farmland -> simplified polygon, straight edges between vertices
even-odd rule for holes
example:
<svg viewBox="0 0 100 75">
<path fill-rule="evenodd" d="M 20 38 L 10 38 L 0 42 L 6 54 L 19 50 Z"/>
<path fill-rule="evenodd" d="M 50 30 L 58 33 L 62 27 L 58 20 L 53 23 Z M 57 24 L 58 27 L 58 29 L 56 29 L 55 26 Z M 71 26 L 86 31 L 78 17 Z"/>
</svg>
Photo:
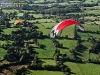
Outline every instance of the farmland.
<svg viewBox="0 0 100 75">
<path fill-rule="evenodd" d="M 93 1 L 89 0 L 84 0 L 83 2 L 78 0 L 67 1 L 63 2 L 56 0 L 40 0 L 36 1 L 31 2 L 33 3 L 28 2 L 28 5 L 23 6 L 19 5 L 19 6 L 15 5 L 14 7 L 6 8 L 2 8 L 0 9 L 0 13 L 2 18 L 0 18 L 0 68 L 0 75 L 5 75 L 3 74 L 10 75 L 60 75 L 99 75 L 100 73 L 99 69 L 100 69 L 99 65 L 100 63 L 100 16 L 99 12 L 100 12 L 99 6 L 100 2 L 97 0 Z M 61 32 L 59 32 L 54 40 L 50 38 L 50 34 L 52 27 L 56 25 L 64 19 L 74 19 L 80 22 L 84 27 L 84 31 L 80 31 L 77 25 L 72 25 L 67 27 Z M 16 25 L 13 24 L 19 19 L 23 21 L 23 22 Z M 62 59 L 62 55 L 66 52 L 66 57 Z M 30 1 L 32 0 L 27 0 Z"/>
</svg>

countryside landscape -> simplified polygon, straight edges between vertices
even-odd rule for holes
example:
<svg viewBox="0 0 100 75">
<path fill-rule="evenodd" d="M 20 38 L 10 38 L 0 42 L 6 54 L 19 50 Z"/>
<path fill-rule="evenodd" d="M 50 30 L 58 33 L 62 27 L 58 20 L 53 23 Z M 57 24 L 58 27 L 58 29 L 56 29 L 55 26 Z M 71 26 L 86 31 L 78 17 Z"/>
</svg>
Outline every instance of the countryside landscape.
<svg viewBox="0 0 100 75">
<path fill-rule="evenodd" d="M 0 75 L 100 75 L 100 0 L 0 0 Z M 50 34 L 53 27 L 65 19 L 73 19 L 77 21 L 84 27 L 84 31 L 81 31 L 78 27 L 78 25 L 71 25 L 65 28 L 60 32 L 59 32 L 55 38 L 50 38 Z"/>
</svg>

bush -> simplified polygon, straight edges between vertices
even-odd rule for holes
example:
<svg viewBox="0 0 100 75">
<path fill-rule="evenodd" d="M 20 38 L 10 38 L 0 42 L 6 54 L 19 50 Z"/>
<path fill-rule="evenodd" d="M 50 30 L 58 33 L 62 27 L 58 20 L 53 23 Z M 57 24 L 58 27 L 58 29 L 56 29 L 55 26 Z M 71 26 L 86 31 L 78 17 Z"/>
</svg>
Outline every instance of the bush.
<svg viewBox="0 0 100 75">
<path fill-rule="evenodd" d="M 43 69 L 42 65 L 36 64 L 34 65 L 28 65 L 29 70 L 30 69 L 37 70 L 43 70 Z"/>
<path fill-rule="evenodd" d="M 26 75 L 25 72 L 28 71 L 27 68 L 23 67 L 22 68 L 15 71 L 15 75 Z"/>
<path fill-rule="evenodd" d="M 44 69 L 47 70 L 51 71 L 56 70 L 55 66 L 51 65 L 44 65 Z"/>
</svg>

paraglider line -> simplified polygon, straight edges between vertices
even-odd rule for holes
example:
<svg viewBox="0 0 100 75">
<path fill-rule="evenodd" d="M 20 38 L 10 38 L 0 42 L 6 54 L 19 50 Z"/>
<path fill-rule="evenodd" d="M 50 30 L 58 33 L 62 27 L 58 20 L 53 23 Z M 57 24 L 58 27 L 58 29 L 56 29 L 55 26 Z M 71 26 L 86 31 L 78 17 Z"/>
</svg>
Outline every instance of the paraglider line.
<svg viewBox="0 0 100 75">
<path fill-rule="evenodd" d="M 61 30 L 60 35 L 61 36 L 63 30 Z"/>
</svg>

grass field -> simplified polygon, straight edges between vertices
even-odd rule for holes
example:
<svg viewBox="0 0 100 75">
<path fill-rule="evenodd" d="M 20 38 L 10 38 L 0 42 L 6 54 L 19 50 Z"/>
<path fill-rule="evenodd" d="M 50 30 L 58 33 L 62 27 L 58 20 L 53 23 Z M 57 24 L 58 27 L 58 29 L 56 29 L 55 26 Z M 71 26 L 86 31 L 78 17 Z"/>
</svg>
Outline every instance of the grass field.
<svg viewBox="0 0 100 75">
<path fill-rule="evenodd" d="M 35 24 L 38 28 L 39 26 L 39 29 L 38 30 L 43 32 L 44 35 L 46 35 L 50 34 L 52 27 L 53 26 L 57 23 L 54 22 L 52 23 L 47 23 Z M 47 29 L 48 28 L 50 29 Z"/>
<path fill-rule="evenodd" d="M 100 75 L 100 71 L 99 70 L 100 66 L 99 66 L 96 64 L 87 63 L 85 64 L 78 64 L 81 69 L 81 71 L 82 71 L 84 75 Z"/>
<path fill-rule="evenodd" d="M 24 13 L 18 13 L 17 16 L 23 16 Z"/>
<path fill-rule="evenodd" d="M 28 72 L 32 74 L 26 74 L 29 75 L 65 75 L 63 72 L 53 71 L 39 70 L 35 71 L 37 70 L 33 71 L 35 70 L 30 70 L 30 72 Z"/>
<path fill-rule="evenodd" d="M 52 58 L 52 57 L 54 53 L 55 48 L 51 40 L 49 39 L 42 39 L 44 40 L 38 39 L 39 42 L 41 46 L 42 45 L 45 47 L 43 49 L 37 48 L 35 48 L 36 54 L 37 54 L 39 58 Z M 69 55 L 71 55 L 69 51 L 73 48 L 74 48 L 76 44 L 76 40 L 57 39 L 59 42 L 63 44 L 63 48 L 59 48 L 60 52 L 62 53 L 66 52 L 69 57 L 71 56 Z M 56 25 L 58 23 L 54 22 L 50 22 L 52 23 L 48 23 L 34 24 L 40 28 L 38 30 L 43 32 L 44 35 L 46 35 L 50 34 L 50 32 L 52 28 L 52 26 Z M 61 37 L 67 35 L 68 35 L 69 38 L 73 38 L 74 29 L 74 25 L 72 26 L 70 26 L 68 27 L 63 30 L 61 35 L 59 34 L 57 34 Z M 100 37 L 100 35 L 97 34 L 87 33 L 78 32 L 79 37 L 80 36 L 82 40 L 86 40 L 91 36 L 97 39 Z M 88 54 L 88 48 L 91 47 L 92 46 L 91 43 L 85 41 L 84 43 L 83 41 L 83 44 L 86 48 L 87 46 L 87 49 L 83 50 L 83 54 L 82 52 L 80 53 L 83 57 L 82 58 L 87 60 L 88 59 L 88 55 L 85 54 Z M 98 26 L 84 25 L 85 29 L 85 30 L 100 31 L 100 28 Z M 14 31 L 20 28 L 8 28 L 3 30 L 4 32 L 2 33 L 6 34 L 10 34 L 12 30 L 13 31 Z M 51 28 L 49 29 L 46 28 Z M 50 21 L 49 19 L 48 21 Z"/>
<path fill-rule="evenodd" d="M 4 29 L 2 33 L 5 34 L 11 34 L 12 31 L 15 31 L 19 29 L 20 28 L 6 28 L 8 29 Z"/>
<path fill-rule="evenodd" d="M 93 3 L 97 3 L 98 0 L 86 0 L 85 3 L 92 4 Z"/>
<path fill-rule="evenodd" d="M 11 9 L 6 10 L 8 9 L 3 9 L 2 8 L 3 12 L 7 12 L 8 13 L 17 11 L 17 12 L 19 11 L 15 9 L 11 10 L 13 9 L 9 10 Z"/>
<path fill-rule="evenodd" d="M 53 54 L 54 54 L 56 48 L 54 46 L 52 42 L 49 38 L 44 38 L 46 39 L 38 39 L 39 44 L 42 45 L 43 48 L 34 48 L 34 50 L 36 54 L 42 61 L 43 65 L 56 65 L 55 61 L 54 60 L 50 60 L 47 58 L 53 58 Z M 63 64 L 67 65 L 71 70 L 71 71 L 73 74 L 70 75 L 100 75 L 100 70 L 99 72 L 100 67 L 99 65 L 90 63 L 84 63 L 84 64 L 68 62 L 68 61 Z M 90 37 L 94 37 L 96 39 L 100 38 L 100 34 L 87 33 L 79 32 L 78 33 L 78 34 L 81 38 L 83 40 L 82 45 L 84 48 L 78 52 L 81 55 L 77 55 L 84 61 L 87 61 L 89 57 L 89 50 L 88 50 L 93 44 L 91 42 L 85 41 Z M 37 19 L 35 20 L 26 20 L 28 21 L 39 27 L 39 29 L 36 29 L 43 32 L 43 35 L 47 35 L 51 33 L 50 32 L 53 26 L 59 23 L 56 22 L 52 19 Z M 70 57 L 71 57 L 71 55 L 70 50 L 75 47 L 75 46 L 77 42 L 77 40 L 60 39 L 55 39 L 58 41 L 63 44 L 63 48 L 57 48 L 59 49 L 61 54 L 66 52 L 67 56 Z M 42 70 L 30 70 L 30 73 L 26 75 L 66 75 L 62 73 L 64 72 L 51 71 L 43 70 Z M 69 38 L 73 38 L 74 30 L 74 25 L 68 27 L 63 30 L 61 36 L 59 32 L 58 36 L 62 37 L 68 35 Z M 87 22 L 90 24 L 83 24 L 83 25 L 85 29 L 85 30 L 96 31 L 100 31 L 100 27 L 99 27 L 95 25 L 91 25 L 91 22 Z M 5 34 L 11 34 L 11 31 L 14 31 L 20 29 L 18 28 L 6 28 L 8 29 L 4 29 L 2 33 Z M 94 11 L 88 10 L 84 10 L 81 14 L 87 13 L 88 14 L 92 14 L 90 13 L 96 14 L 100 14 L 100 10 L 92 10 Z M 0 49 L 0 60 L 2 59 L 6 52 L 7 51 L 1 48 Z M 29 14 L 32 15 L 36 18 L 40 18 L 44 16 L 41 14 Z M 90 56 L 91 60 L 93 58 L 94 60 L 97 56 L 97 55 L 93 53 L 91 53 Z M 89 19 L 93 20 L 97 18 L 92 16 L 90 17 L 91 16 L 86 16 L 85 19 Z M 12 12 L 17 11 L 18 13 L 18 10 L 7 10 L 3 9 L 4 12 Z M 0 45 L 5 44 L 8 42 L 6 41 L 1 41 L 0 39 Z M 91 3 L 91 0 L 86 0 L 85 3 Z M 20 13 L 16 16 L 22 16 L 23 14 L 24 13 Z M 15 21 L 16 20 L 12 20 L 9 22 L 13 24 Z M 37 22 L 38 20 L 39 24 L 36 24 L 32 22 Z M 100 22 L 98 21 L 94 21 L 98 24 L 100 24 Z M 62 4 L 62 5 L 67 3 L 59 3 Z M 50 0 L 47 0 L 47 1 L 51 1 Z M 97 0 L 94 1 L 97 2 Z M 43 1 L 45 0 L 40 0 Z M 51 0 L 52 1 L 53 1 L 55 0 Z M 100 16 L 98 16 L 99 17 L 100 19 Z M 42 5 L 44 5 L 43 3 Z M 26 10 L 25 12 L 27 12 Z M 50 5 L 51 7 L 51 4 Z M 78 30 L 78 27 L 77 28 Z M 48 59 L 45 59 L 46 58 Z"/>
<path fill-rule="evenodd" d="M 100 74 L 99 67 L 97 64 L 87 63 L 82 63 L 84 64 L 70 62 L 63 63 L 66 65 L 71 69 L 72 74 L 70 75 L 99 75 Z M 36 74 L 34 75 L 65 75 L 61 72 L 52 71 L 54 72 L 50 71 L 42 70 L 30 70 L 30 72 L 31 74 L 27 74 L 27 75 L 31 75 L 32 74 L 32 75 Z M 43 65 L 47 65 L 47 64 L 51 65 L 55 65 L 55 64 L 54 60 L 41 60 L 43 61 Z M 48 73 L 49 74 L 47 74 L 47 73 Z"/>
<path fill-rule="evenodd" d="M 48 39 L 46 39 L 40 40 L 42 39 L 38 40 L 41 46 L 42 44 L 44 48 L 42 49 L 40 49 L 38 48 L 34 50 L 37 52 L 39 58 L 52 58 L 54 53 L 55 48 L 52 43 L 52 41 Z"/>
<path fill-rule="evenodd" d="M 6 49 L 5 51 L 3 48 L 0 48 L 0 58 L 1 60 L 6 53 Z M 0 45 L 5 44 L 6 44 L 6 41 L 0 41 Z"/>
<path fill-rule="evenodd" d="M 82 33 L 78 32 L 79 36 L 81 36 L 81 39 L 86 40 L 87 40 L 87 38 L 91 37 L 91 36 L 97 39 L 100 38 L 100 35 L 99 34 L 87 33 Z M 100 27 L 98 26 L 91 25 L 85 24 L 84 25 L 85 30 L 94 31 L 100 31 Z"/>
<path fill-rule="evenodd" d="M 6 52 L 7 51 L 1 48 L 0 49 L 0 61 L 2 59 Z"/>
<path fill-rule="evenodd" d="M 41 65 L 49 65 L 47 64 L 52 65 L 56 65 L 56 62 L 54 60 L 50 60 L 42 59 L 43 64 Z"/>
<path fill-rule="evenodd" d="M 71 68 L 71 71 L 76 74 L 71 74 L 74 75 L 100 75 L 99 67 L 100 68 L 97 64 L 88 63 L 82 64 L 69 62 L 64 63 L 70 68 Z"/>
<path fill-rule="evenodd" d="M 100 74 L 99 67 L 98 65 L 89 63 L 83 64 L 78 64 L 70 62 L 66 62 L 65 64 L 71 69 L 71 72 L 74 73 L 70 75 L 99 75 Z M 52 57 L 54 53 L 54 49 L 56 48 L 54 48 L 52 43 L 51 40 L 47 39 L 43 39 L 45 40 L 37 40 L 41 43 L 40 44 L 47 46 L 43 49 L 39 49 L 39 48 L 34 50 L 38 53 L 39 53 L 38 56 L 40 58 L 54 58 Z M 60 51 L 61 53 L 66 52 L 67 52 L 67 54 L 70 58 L 70 54 L 69 51 L 73 46 L 74 48 L 74 46 L 76 42 L 75 40 L 73 44 L 73 41 L 71 40 L 67 41 L 69 40 L 58 40 L 65 45 L 63 46 L 68 48 L 66 49 L 60 49 Z M 29 74 L 26 75 L 65 75 L 61 72 L 47 71 L 42 71 L 38 70 L 38 71 L 31 70 Z M 49 64 L 50 65 L 55 65 L 55 61 L 53 60 L 41 60 L 43 61 L 43 65 Z M 82 52 L 83 56 L 83 60 L 86 60 L 84 61 L 88 60 L 88 50 L 86 50 Z M 5 50 L 1 49 L 0 50 L 1 55 L 0 53 L 0 59 L 2 59 L 2 58 L 6 52 Z M 88 47 L 92 46 L 90 44 L 92 43 L 87 42 L 83 42 L 83 46 L 84 45 Z M 93 54 L 89 55 L 92 57 L 90 58 L 95 58 L 95 55 Z M 49 41 L 49 46 L 48 44 Z"/>
</svg>

